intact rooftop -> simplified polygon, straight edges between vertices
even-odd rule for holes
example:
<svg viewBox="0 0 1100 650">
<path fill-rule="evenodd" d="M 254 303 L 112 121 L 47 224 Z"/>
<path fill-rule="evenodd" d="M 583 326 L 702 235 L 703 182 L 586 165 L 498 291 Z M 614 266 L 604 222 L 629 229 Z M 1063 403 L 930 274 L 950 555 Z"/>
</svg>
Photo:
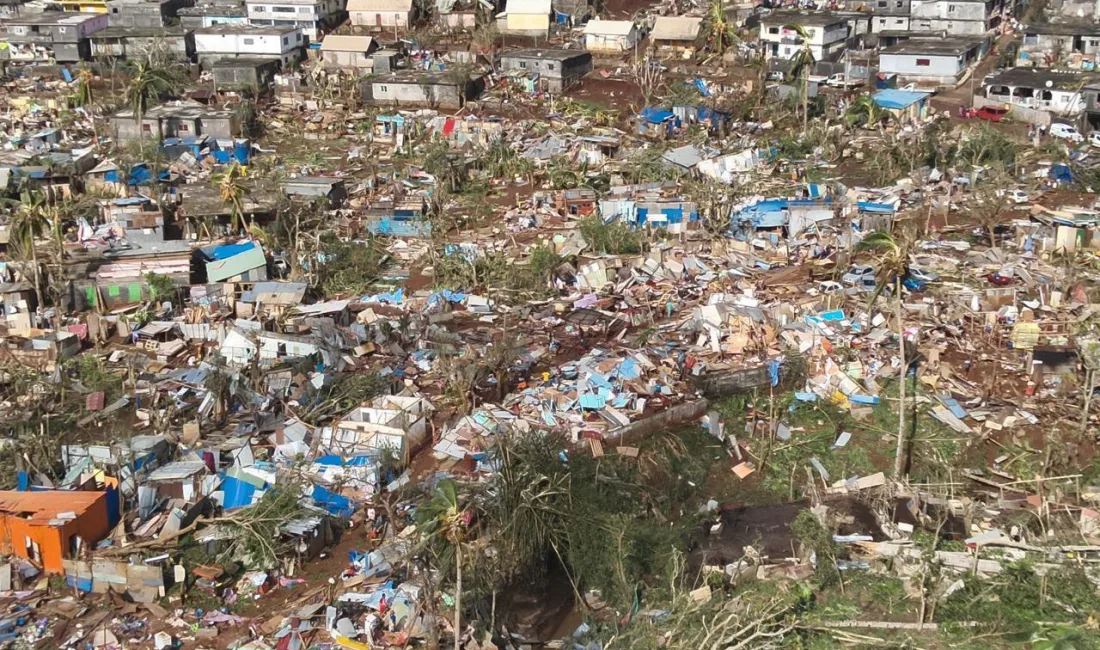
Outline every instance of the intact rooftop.
<svg viewBox="0 0 1100 650">
<path fill-rule="evenodd" d="M 1093 84 L 1100 81 L 1100 74 L 1090 74 L 1054 71 L 1042 69 L 1018 68 L 1011 68 L 1000 72 L 983 82 L 983 86 L 1001 85 L 1017 87 L 1068 89 L 1076 90 L 1084 84 Z"/>
<path fill-rule="evenodd" d="M 957 56 L 963 54 L 981 44 L 982 38 L 945 38 L 925 39 L 911 39 L 880 50 L 884 54 L 897 54 Z"/>
</svg>

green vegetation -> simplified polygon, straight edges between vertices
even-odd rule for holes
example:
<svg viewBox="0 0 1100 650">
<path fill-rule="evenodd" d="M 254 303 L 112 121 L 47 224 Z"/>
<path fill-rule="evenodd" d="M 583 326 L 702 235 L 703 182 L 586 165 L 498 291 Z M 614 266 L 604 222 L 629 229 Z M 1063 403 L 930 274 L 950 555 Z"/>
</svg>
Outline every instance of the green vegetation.
<svg viewBox="0 0 1100 650">
<path fill-rule="evenodd" d="M 961 622 L 978 621 L 986 631 L 993 630 L 1010 641 L 1027 641 L 1032 635 L 1042 631 L 1043 622 L 1066 623 L 1073 625 L 1084 625 L 1099 614 L 1095 585 L 1081 569 L 1063 568 L 1047 572 L 1045 577 L 1039 575 L 1033 567 L 1025 562 L 1007 564 L 1004 572 L 992 578 L 983 579 L 970 575 L 964 577 L 964 586 L 953 594 L 937 608 L 937 619 L 946 622 Z M 1100 636 L 1093 629 L 1086 635 L 1093 648 L 1100 642 Z"/>
<path fill-rule="evenodd" d="M 377 237 L 369 236 L 363 240 L 344 240 L 331 234 L 321 236 L 319 249 L 323 252 L 323 260 L 317 265 L 316 280 L 315 284 L 327 295 L 342 294 L 361 294 L 369 292 L 375 285 L 388 259 L 382 240 Z"/>
<path fill-rule="evenodd" d="M 644 233 L 631 227 L 620 220 L 614 220 L 605 224 L 598 216 L 590 216 L 580 222 L 580 232 L 589 246 L 589 252 L 595 254 L 610 254 L 614 255 L 635 254 L 642 252 L 644 245 Z"/>
</svg>

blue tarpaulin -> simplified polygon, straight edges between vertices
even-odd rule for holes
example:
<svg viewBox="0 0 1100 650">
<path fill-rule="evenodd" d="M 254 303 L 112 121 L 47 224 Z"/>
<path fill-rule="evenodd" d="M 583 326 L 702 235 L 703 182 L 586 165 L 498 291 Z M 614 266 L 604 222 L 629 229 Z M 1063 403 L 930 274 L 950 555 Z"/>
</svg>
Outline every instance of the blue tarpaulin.
<svg viewBox="0 0 1100 650">
<path fill-rule="evenodd" d="M 310 497 L 321 507 L 331 514 L 341 517 L 350 517 L 354 510 L 349 499 L 340 495 L 330 491 L 323 487 L 315 484 Z"/>
<path fill-rule="evenodd" d="M 212 248 L 207 254 L 215 261 L 227 259 L 250 250 L 257 245 L 253 242 L 249 241 L 232 244 L 219 245 Z"/>
<path fill-rule="evenodd" d="M 904 109 L 912 105 L 922 101 L 930 95 L 926 92 L 910 91 L 891 89 L 885 89 L 880 91 L 873 96 L 873 101 L 878 105 L 884 108 L 893 109 Z"/>
<path fill-rule="evenodd" d="M 223 493 L 223 509 L 230 510 L 252 505 L 253 499 L 257 488 L 249 482 L 243 481 L 233 477 L 226 477 L 221 486 Z"/>
<path fill-rule="evenodd" d="M 897 211 L 894 203 L 886 203 L 867 201 L 857 201 L 857 207 L 859 211 L 864 212 L 887 214 L 892 214 Z"/>
<path fill-rule="evenodd" d="M 676 117 L 671 111 L 657 107 L 644 107 L 639 115 L 645 121 L 652 124 L 660 124 Z"/>
</svg>

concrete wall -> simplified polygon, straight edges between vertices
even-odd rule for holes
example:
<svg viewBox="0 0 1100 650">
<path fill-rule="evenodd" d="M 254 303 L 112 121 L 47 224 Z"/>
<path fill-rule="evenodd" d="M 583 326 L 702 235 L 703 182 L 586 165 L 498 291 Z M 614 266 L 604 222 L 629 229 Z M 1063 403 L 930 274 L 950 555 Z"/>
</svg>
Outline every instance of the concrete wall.
<svg viewBox="0 0 1100 650">
<path fill-rule="evenodd" d="M 910 18 L 907 16 L 883 15 L 876 15 L 873 19 L 873 32 L 880 32 L 886 30 L 908 30 L 910 25 Z"/>
<path fill-rule="evenodd" d="M 322 54 L 322 59 L 326 67 L 336 67 L 355 68 L 367 70 L 373 70 L 374 66 L 374 60 L 372 56 L 357 52 L 333 51 L 324 51 Z"/>
<path fill-rule="evenodd" d="M 365 11 L 349 11 L 350 21 L 353 26 L 391 28 L 395 27 L 402 28 L 407 28 L 411 21 L 411 12 L 387 12 Z"/>
<path fill-rule="evenodd" d="M 397 83 L 393 81 L 375 80 L 372 84 L 372 95 L 374 103 L 382 105 L 409 106 L 415 105 L 424 106 L 434 106 L 446 108 L 457 108 L 461 106 L 461 99 L 456 85 L 438 84 Z"/>
<path fill-rule="evenodd" d="M 501 23 L 497 26 L 503 31 L 516 34 L 543 35 L 547 34 L 549 30 L 550 20 L 550 14 L 533 14 L 508 13 Z"/>
<path fill-rule="evenodd" d="M 1048 125 L 1051 123 L 1051 113 L 1046 111 L 1031 109 L 1021 106 L 1007 103 L 984 97 L 976 94 L 973 98 L 975 107 L 979 108 L 987 106 L 997 108 L 1008 108 L 1010 117 L 1016 120 L 1033 124 Z"/>
<path fill-rule="evenodd" d="M 959 57 L 952 55 L 924 55 L 881 53 L 879 71 L 890 74 L 894 73 L 904 78 L 922 78 L 940 80 L 955 79 L 963 69 L 963 65 L 959 61 Z M 919 65 L 919 63 L 927 60 L 928 65 Z"/>
<path fill-rule="evenodd" d="M 767 364 L 751 368 L 705 374 L 695 379 L 695 388 L 708 397 L 713 398 L 745 393 L 760 389 L 767 389 L 770 384 L 770 378 Z M 800 381 L 804 378 L 794 367 L 791 363 L 785 363 L 780 366 L 780 382 Z"/>
<path fill-rule="evenodd" d="M 609 432 L 608 438 L 618 438 L 628 444 L 631 438 L 635 438 L 682 425 L 699 420 L 705 415 L 709 406 L 708 400 L 706 398 L 680 404 L 658 414 L 633 422 L 625 427 Z"/>
</svg>

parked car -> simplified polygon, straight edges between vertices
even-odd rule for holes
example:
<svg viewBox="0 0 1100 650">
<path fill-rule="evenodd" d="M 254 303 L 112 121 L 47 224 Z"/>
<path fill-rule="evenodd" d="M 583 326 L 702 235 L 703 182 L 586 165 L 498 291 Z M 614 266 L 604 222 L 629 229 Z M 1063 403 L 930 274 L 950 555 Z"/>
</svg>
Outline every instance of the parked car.
<svg viewBox="0 0 1100 650">
<path fill-rule="evenodd" d="M 1059 123 L 1051 123 L 1049 131 L 1050 135 L 1058 138 L 1068 140 L 1076 144 L 1084 141 L 1084 137 L 1076 128 L 1071 125 Z"/>
<path fill-rule="evenodd" d="M 924 270 L 918 267 L 911 267 L 909 269 L 909 275 L 919 281 L 927 283 L 938 281 L 938 275 L 932 272 Z"/>
<path fill-rule="evenodd" d="M 996 286 L 1007 286 L 1013 284 L 1015 281 L 1015 276 L 1003 275 L 998 272 L 993 272 L 985 276 L 985 279 Z"/>
<path fill-rule="evenodd" d="M 785 79 L 785 73 L 782 71 L 776 70 L 774 71 L 769 71 L 766 76 L 766 80 L 770 81 L 783 82 Z"/>
<path fill-rule="evenodd" d="M 1029 194 L 1025 191 L 1017 189 L 1007 191 L 1009 200 L 1016 204 L 1021 204 L 1028 203 L 1030 200 Z"/>
<path fill-rule="evenodd" d="M 1100 147 L 1100 131 L 1093 131 L 1089 136 L 1089 143 L 1093 146 Z"/>
<path fill-rule="evenodd" d="M 875 271 L 871 265 L 857 265 L 851 266 L 847 272 L 841 278 L 841 282 L 848 285 L 854 285 L 862 283 L 865 277 L 870 277 L 873 283 Z"/>
<path fill-rule="evenodd" d="M 976 113 L 977 118 L 993 122 L 1000 122 L 1007 116 L 1008 110 L 1004 108 L 985 106 L 978 109 Z"/>
<path fill-rule="evenodd" d="M 831 75 L 826 79 L 825 84 L 830 87 L 848 89 L 858 87 L 865 82 L 861 79 L 848 79 L 844 73 L 837 73 L 832 75 Z"/>
<path fill-rule="evenodd" d="M 844 286 L 839 283 L 834 281 L 822 281 L 818 283 L 818 289 L 823 293 L 836 293 L 844 290 Z"/>
</svg>

